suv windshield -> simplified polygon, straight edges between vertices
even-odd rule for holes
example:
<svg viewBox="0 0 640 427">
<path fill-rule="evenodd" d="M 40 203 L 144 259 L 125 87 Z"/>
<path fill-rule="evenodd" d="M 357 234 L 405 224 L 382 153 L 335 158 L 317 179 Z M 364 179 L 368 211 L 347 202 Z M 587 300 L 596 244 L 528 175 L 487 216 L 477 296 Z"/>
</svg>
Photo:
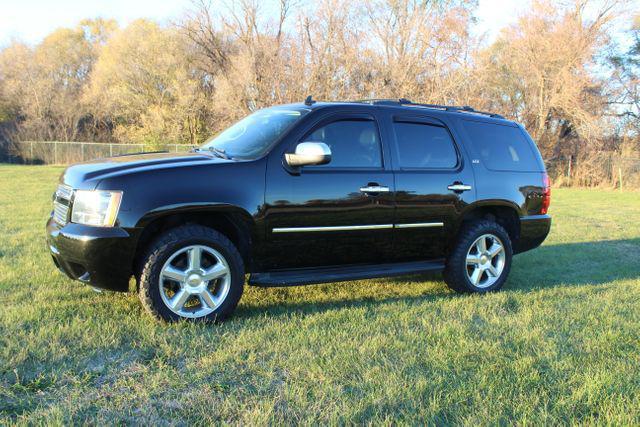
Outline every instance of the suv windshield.
<svg viewBox="0 0 640 427">
<path fill-rule="evenodd" d="M 256 159 L 267 153 L 275 142 L 297 121 L 309 111 L 304 109 L 292 109 L 271 108 L 258 111 L 246 117 L 207 141 L 202 147 L 219 153 L 224 156 L 243 160 Z"/>
</svg>

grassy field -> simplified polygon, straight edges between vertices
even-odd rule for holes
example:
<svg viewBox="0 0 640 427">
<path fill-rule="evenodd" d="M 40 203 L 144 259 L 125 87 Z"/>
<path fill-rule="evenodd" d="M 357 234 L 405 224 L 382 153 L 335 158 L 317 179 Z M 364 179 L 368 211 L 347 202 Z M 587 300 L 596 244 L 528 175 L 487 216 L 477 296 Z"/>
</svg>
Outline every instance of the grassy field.
<svg viewBox="0 0 640 427">
<path fill-rule="evenodd" d="M 593 190 L 554 190 L 552 199 L 553 231 L 543 247 L 515 258 L 511 276 L 502 292 L 484 296 L 459 296 L 449 291 L 439 276 L 373 280 L 289 289 L 247 289 L 234 318 L 223 325 L 160 324 L 143 312 L 135 294 L 99 293 L 56 272 L 44 244 L 44 223 L 49 213 L 52 193 L 61 167 L 0 166 L 0 425 L 15 423 L 146 423 L 150 424 L 233 423 L 393 423 L 501 424 L 514 422 L 539 424 L 582 422 L 640 424 L 640 194 Z"/>
</svg>

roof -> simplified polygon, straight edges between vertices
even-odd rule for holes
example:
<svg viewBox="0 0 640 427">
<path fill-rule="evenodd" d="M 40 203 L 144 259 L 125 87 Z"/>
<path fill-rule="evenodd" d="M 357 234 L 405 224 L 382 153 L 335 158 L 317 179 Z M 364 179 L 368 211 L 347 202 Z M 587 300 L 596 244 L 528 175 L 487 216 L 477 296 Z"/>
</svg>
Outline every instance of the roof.
<svg viewBox="0 0 640 427">
<path fill-rule="evenodd" d="M 398 108 L 406 111 L 415 109 L 426 110 L 437 113 L 449 113 L 473 116 L 480 118 L 495 119 L 493 120 L 511 122 L 499 114 L 476 110 L 469 106 L 457 106 L 430 104 L 415 103 L 403 98 L 397 99 L 371 99 L 348 101 L 316 101 L 308 96 L 304 103 L 296 104 L 311 109 L 316 109 L 325 108 L 333 106 L 346 105 L 368 107 L 375 107 Z"/>
</svg>

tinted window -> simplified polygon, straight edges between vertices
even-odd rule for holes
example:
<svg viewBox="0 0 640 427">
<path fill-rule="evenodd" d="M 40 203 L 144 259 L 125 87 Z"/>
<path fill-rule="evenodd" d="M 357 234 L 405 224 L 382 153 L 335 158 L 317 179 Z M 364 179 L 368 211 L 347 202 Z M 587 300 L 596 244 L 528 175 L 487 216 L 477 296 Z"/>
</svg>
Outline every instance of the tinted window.
<svg viewBox="0 0 640 427">
<path fill-rule="evenodd" d="M 340 120 L 318 128 L 305 138 L 305 141 L 318 142 L 324 142 L 331 148 L 332 158 L 330 163 L 319 167 L 382 167 L 382 162 L 380 142 L 376 125 L 373 121 L 363 120 Z"/>
<path fill-rule="evenodd" d="M 491 170 L 504 171 L 539 171 L 540 167 L 531 146 L 519 128 L 508 126 L 464 120 L 462 123 L 469 137 L 476 148 L 484 165 Z"/>
<path fill-rule="evenodd" d="M 394 123 L 400 167 L 405 168 L 452 168 L 456 166 L 457 162 L 457 156 L 452 139 L 449 133 L 445 128 L 433 125 L 414 123 L 398 122 Z"/>
</svg>

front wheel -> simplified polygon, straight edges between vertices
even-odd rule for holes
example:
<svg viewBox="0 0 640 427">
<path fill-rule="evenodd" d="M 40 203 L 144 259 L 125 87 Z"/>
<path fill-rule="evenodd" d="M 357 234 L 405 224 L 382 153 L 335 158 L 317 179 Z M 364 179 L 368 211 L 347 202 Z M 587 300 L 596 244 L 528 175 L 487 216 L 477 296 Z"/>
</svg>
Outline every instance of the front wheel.
<svg viewBox="0 0 640 427">
<path fill-rule="evenodd" d="M 144 266 L 140 279 L 139 296 L 144 307 L 155 317 L 168 321 L 176 321 L 182 319 L 197 321 L 217 321 L 225 319 L 233 312 L 242 294 L 244 283 L 244 268 L 241 256 L 231 241 L 220 233 L 212 229 L 197 225 L 185 225 L 168 231 L 152 244 L 144 261 Z"/>
<path fill-rule="evenodd" d="M 513 254 L 510 237 L 503 227 L 493 221 L 481 220 L 469 224 L 464 227 L 453 250 L 448 259 L 444 274 L 445 281 L 450 288 L 459 292 L 475 292 L 480 293 L 498 290 L 503 286 L 509 273 Z"/>
</svg>

